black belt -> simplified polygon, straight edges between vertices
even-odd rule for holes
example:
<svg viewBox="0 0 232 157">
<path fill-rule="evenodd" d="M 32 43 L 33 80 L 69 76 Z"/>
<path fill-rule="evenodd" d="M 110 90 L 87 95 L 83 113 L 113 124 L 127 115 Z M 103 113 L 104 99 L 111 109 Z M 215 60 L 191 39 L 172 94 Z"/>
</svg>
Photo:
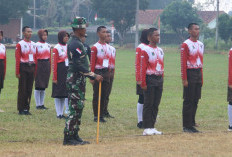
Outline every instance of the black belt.
<svg viewBox="0 0 232 157">
<path fill-rule="evenodd" d="M 36 64 L 34 63 L 20 63 L 21 65 L 30 66 L 34 66 Z"/>
<path fill-rule="evenodd" d="M 42 62 L 49 61 L 49 59 L 38 59 L 38 61 Z"/>
<path fill-rule="evenodd" d="M 195 68 L 191 69 L 187 69 L 187 71 L 201 71 L 202 68 L 193 69 Z"/>
<path fill-rule="evenodd" d="M 157 75 L 151 74 L 153 75 L 148 75 L 146 76 L 154 78 L 158 79 L 162 78 L 162 75 Z"/>
</svg>

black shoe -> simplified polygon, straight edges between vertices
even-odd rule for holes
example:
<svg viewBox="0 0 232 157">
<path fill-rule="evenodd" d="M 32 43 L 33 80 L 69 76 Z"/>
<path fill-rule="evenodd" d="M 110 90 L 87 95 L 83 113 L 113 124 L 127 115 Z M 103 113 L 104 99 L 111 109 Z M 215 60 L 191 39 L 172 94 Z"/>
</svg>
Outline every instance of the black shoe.
<svg viewBox="0 0 232 157">
<path fill-rule="evenodd" d="M 105 123 L 107 121 L 102 117 L 101 116 L 99 121 L 103 123 Z M 94 122 L 97 122 L 98 118 L 96 117 L 94 117 Z"/>
<path fill-rule="evenodd" d="M 43 105 L 39 107 L 41 107 L 41 109 L 45 110 L 49 109 Z"/>
<path fill-rule="evenodd" d="M 193 132 L 196 133 L 201 132 L 198 130 L 194 127 L 192 127 Z"/>
<path fill-rule="evenodd" d="M 137 127 L 141 129 L 143 128 L 143 122 L 141 120 L 138 124 L 137 122 Z"/>
<path fill-rule="evenodd" d="M 184 127 L 183 130 L 183 132 L 190 133 L 198 133 L 199 132 L 196 128 L 192 127 Z"/>
<path fill-rule="evenodd" d="M 107 118 L 113 118 L 115 117 L 109 114 L 111 113 L 108 112 L 104 114 L 104 117 Z"/>
<path fill-rule="evenodd" d="M 42 109 L 41 106 L 36 106 L 36 109 L 41 110 Z"/>
<path fill-rule="evenodd" d="M 232 126 L 229 125 L 228 127 L 228 131 L 232 131 Z"/>
<path fill-rule="evenodd" d="M 75 139 L 73 135 L 65 134 L 64 135 L 63 145 L 83 145 L 88 143 L 78 141 Z"/>
<path fill-rule="evenodd" d="M 32 115 L 28 110 L 24 110 L 24 115 Z"/>
<path fill-rule="evenodd" d="M 25 111 L 19 111 L 18 114 L 21 115 L 25 115 L 24 112 Z"/>
<path fill-rule="evenodd" d="M 56 117 L 59 119 L 65 119 L 67 118 L 63 115 L 60 115 Z"/>
<path fill-rule="evenodd" d="M 74 135 L 73 135 L 75 140 L 79 142 L 82 142 L 84 144 L 90 144 L 90 142 L 86 141 L 85 141 L 79 137 L 78 132 L 76 131 L 74 131 Z"/>
</svg>

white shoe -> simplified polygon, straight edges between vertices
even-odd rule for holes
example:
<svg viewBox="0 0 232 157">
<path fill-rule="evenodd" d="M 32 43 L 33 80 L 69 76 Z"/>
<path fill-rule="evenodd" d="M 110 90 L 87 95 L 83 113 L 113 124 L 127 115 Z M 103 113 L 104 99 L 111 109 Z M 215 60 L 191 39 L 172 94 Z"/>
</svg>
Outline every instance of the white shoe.
<svg viewBox="0 0 232 157">
<path fill-rule="evenodd" d="M 4 111 L 0 109 L 0 112 L 4 112 Z"/>
<path fill-rule="evenodd" d="M 157 128 L 152 128 L 151 130 L 154 135 L 162 135 L 163 133 L 157 130 L 155 129 Z"/>
<path fill-rule="evenodd" d="M 153 131 L 149 128 L 148 128 L 144 130 L 143 133 L 144 136 L 149 135 L 154 135 Z"/>
</svg>

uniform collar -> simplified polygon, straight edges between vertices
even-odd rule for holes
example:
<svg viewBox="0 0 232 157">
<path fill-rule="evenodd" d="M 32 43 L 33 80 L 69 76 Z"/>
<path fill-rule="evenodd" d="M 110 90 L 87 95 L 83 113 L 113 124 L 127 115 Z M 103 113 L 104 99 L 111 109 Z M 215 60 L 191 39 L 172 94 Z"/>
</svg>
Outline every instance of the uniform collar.
<svg viewBox="0 0 232 157">
<path fill-rule="evenodd" d="M 81 42 L 80 38 L 75 35 L 73 35 L 72 38 Z"/>
</svg>

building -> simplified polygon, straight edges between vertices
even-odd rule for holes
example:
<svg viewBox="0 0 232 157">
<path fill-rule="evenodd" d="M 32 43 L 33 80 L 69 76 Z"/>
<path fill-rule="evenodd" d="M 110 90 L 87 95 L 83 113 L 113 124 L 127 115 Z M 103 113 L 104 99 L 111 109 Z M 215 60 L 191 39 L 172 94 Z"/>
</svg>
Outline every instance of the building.
<svg viewBox="0 0 232 157">
<path fill-rule="evenodd" d="M 10 21 L 9 22 L 8 24 L 0 25 L 0 31 L 1 29 L 4 33 L 4 39 L 7 39 L 7 41 L 12 41 L 13 43 L 17 42 L 19 38 L 22 38 L 22 19 L 18 18 L 12 18 L 8 20 Z"/>
<path fill-rule="evenodd" d="M 139 28 L 141 29 L 148 28 L 153 26 L 154 28 L 154 25 L 158 25 L 160 18 L 161 13 L 162 15 L 163 10 L 144 10 L 146 11 L 140 10 L 139 13 L 139 18 L 138 16 L 139 22 Z M 216 22 L 217 12 L 215 11 L 199 11 L 197 12 L 199 16 L 207 26 L 211 29 L 216 28 Z M 219 14 L 227 14 L 223 11 L 220 11 Z"/>
</svg>

